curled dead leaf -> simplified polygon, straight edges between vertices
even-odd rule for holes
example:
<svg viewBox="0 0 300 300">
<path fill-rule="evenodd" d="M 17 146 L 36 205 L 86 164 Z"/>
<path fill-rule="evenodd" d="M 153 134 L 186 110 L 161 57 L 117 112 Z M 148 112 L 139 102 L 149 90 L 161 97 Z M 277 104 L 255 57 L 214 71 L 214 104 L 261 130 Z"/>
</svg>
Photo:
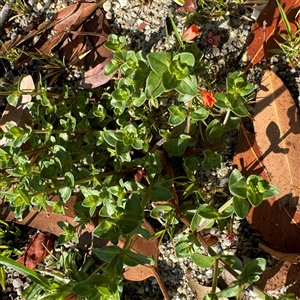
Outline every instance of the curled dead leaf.
<svg viewBox="0 0 300 300">
<path fill-rule="evenodd" d="M 276 259 L 281 261 L 285 261 L 289 262 L 293 264 L 299 264 L 300 260 L 300 254 L 292 253 L 288 253 L 276 251 L 272 249 L 261 243 L 259 243 L 259 247 Z"/>
</svg>

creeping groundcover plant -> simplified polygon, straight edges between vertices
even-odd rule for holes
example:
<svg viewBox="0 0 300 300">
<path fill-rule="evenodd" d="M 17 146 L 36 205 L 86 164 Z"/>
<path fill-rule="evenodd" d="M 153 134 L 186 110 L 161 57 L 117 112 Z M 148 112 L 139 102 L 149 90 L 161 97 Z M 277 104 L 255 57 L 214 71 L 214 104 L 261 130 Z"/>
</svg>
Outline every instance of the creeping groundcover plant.
<svg viewBox="0 0 300 300">
<path fill-rule="evenodd" d="M 31 115 L 31 122 L 23 127 L 7 122 L 7 131 L 1 133 L 6 142 L 0 150 L 1 182 L 1 195 L 19 220 L 27 209 L 46 210 L 51 207 L 53 213 L 64 214 L 64 208 L 72 193 L 83 199 L 75 205 L 77 227 L 63 221 L 58 224 L 63 229 L 58 243 L 77 242 L 79 229 L 84 228 L 92 218 L 99 220 L 92 235 L 111 241 L 106 247 L 91 250 L 103 263 L 95 270 L 89 263 L 63 277 L 49 274 L 42 275 L 19 264 L 6 257 L 0 256 L 0 264 L 8 266 L 29 277 L 34 283 L 25 290 L 24 295 L 33 299 L 66 299 L 73 294 L 79 299 L 120 299 L 122 292 L 123 268 L 140 264 L 155 265 L 154 259 L 131 251 L 131 245 L 135 234 L 146 238 L 161 238 L 165 234 L 173 235 L 177 222 L 183 222 L 191 230 L 174 245 L 177 257 L 188 257 L 198 266 L 204 268 L 214 267 L 214 278 L 211 292 L 204 299 L 236 296 L 239 300 L 243 289 L 258 280 L 266 265 L 265 260 L 261 258 L 254 259 L 245 265 L 235 256 L 216 254 L 205 242 L 201 233 L 215 224 L 222 231 L 227 228 L 230 219 L 236 215 L 240 218 L 245 218 L 251 205 L 256 207 L 265 199 L 278 194 L 277 188 L 259 176 L 253 175 L 246 178 L 236 169 L 230 174 L 227 192 L 219 195 L 221 205 L 215 206 L 213 200 L 219 189 L 209 193 L 205 191 L 198 179 L 199 170 L 217 169 L 221 166 L 222 158 L 219 152 L 225 149 L 225 140 L 229 131 L 238 128 L 242 118 L 248 116 L 247 105 L 254 88 L 240 71 L 233 72 L 226 80 L 226 91 L 215 94 L 204 88 L 209 67 L 203 60 L 203 53 L 192 43 L 185 43 L 176 31 L 179 41 L 178 49 L 174 51 L 145 53 L 126 50 L 126 38 L 110 35 L 105 45 L 115 55 L 105 68 L 105 75 L 115 74 L 114 78 L 104 92 L 91 92 L 63 87 L 60 93 L 50 93 L 42 83 L 38 84 L 35 91 L 30 93 L 34 99 L 26 105 Z M 219 268 L 226 268 L 236 279 L 226 290 L 216 293 L 216 283 Z M 160 220 L 166 228 L 152 237 L 143 224 L 145 210 L 150 211 L 150 216 Z M 169 157 L 178 157 L 185 174 L 174 178 L 168 161 Z M 14 88 L 7 100 L 13 105 L 24 92 Z M 117 246 L 120 236 L 126 240 L 123 249 Z M 50 195 L 58 195 L 58 201 L 52 202 Z M 179 189 L 181 196 L 177 199 L 175 188 Z"/>
</svg>

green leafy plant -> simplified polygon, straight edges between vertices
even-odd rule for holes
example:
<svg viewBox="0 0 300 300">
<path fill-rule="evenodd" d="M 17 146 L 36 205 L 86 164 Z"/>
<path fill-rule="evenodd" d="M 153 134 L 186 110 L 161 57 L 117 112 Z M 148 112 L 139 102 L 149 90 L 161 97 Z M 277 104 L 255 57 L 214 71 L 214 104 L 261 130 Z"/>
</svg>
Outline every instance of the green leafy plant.
<svg viewBox="0 0 300 300">
<path fill-rule="evenodd" d="M 206 249 L 210 256 L 198 252 L 205 244 L 200 232 L 216 223 L 222 232 L 227 226 L 229 219 L 236 215 L 245 217 L 251 205 L 257 206 L 265 199 L 278 194 L 278 189 L 258 176 L 244 177 L 235 169 L 229 179 L 229 193 L 224 205 L 218 209 L 209 200 L 210 196 L 197 181 L 197 172 L 201 169 L 206 170 L 220 168 L 222 158 L 218 151 L 224 149 L 227 134 L 230 130 L 238 128 L 241 118 L 249 115 L 246 106 L 254 87 L 247 82 L 243 72 L 236 71 L 227 78 L 227 91 L 213 95 L 210 91 L 200 91 L 200 84 L 205 85 L 205 76 L 208 66 L 204 63 L 203 54 L 193 43 L 185 44 L 176 31 L 179 41 L 178 49 L 174 51 L 145 53 L 127 50 L 125 37 L 109 36 L 105 46 L 114 53 L 112 61 L 106 65 L 104 72 L 108 75 L 119 72 L 112 84 L 99 95 L 88 91 L 74 90 L 65 85 L 57 94 L 50 94 L 41 83 L 32 94 L 33 100 L 26 105 L 31 114 L 31 123 L 23 127 L 10 123 L 6 125 L 7 132 L 1 132 L 7 143 L 0 149 L 1 165 L 0 182 L 2 195 L 17 219 L 21 219 L 26 210 L 46 210 L 51 207 L 53 213 L 64 214 L 64 207 L 72 194 L 79 194 L 82 199 L 73 207 L 77 213 L 75 226 L 65 222 L 58 223 L 62 231 L 58 242 L 62 244 L 71 241 L 78 241 L 77 229 L 85 227 L 91 219 L 96 217 L 100 220 L 93 232 L 94 236 L 108 239 L 113 245 L 91 251 L 104 263 L 91 273 L 76 271 L 66 279 L 49 273 L 43 281 L 36 273 L 6 259 L 0 259 L 0 264 L 9 265 L 32 279 L 37 285 L 32 289 L 41 289 L 44 299 L 62 299 L 73 293 L 84 299 L 119 299 L 122 292 L 122 274 L 124 266 L 134 266 L 140 264 L 155 265 L 154 259 L 131 251 L 132 238 L 138 233 L 147 239 L 151 236 L 143 226 L 145 208 L 151 210 L 150 215 L 164 225 L 165 229 L 155 234 L 156 238 L 167 233 L 172 236 L 176 225 L 181 220 L 191 231 L 176 244 L 175 250 L 178 257 L 190 257 L 198 266 L 207 267 L 215 265 L 215 277 L 220 263 L 237 277 L 234 287 L 228 289 L 228 294 L 241 291 L 248 284 L 255 281 L 265 266 L 261 258 L 243 267 L 238 259 L 215 255 L 210 247 Z M 186 175 L 174 179 L 164 171 L 167 156 L 184 156 L 183 165 Z M 174 199 L 174 182 L 185 189 L 181 207 Z M 9 103 L 14 106 L 23 92 L 17 87 L 10 92 Z M 196 137 L 199 141 L 195 154 L 189 154 L 190 146 Z M 116 246 L 121 236 L 126 240 L 123 248 Z M 210 299 L 216 299 L 215 280 Z M 239 276 L 234 271 L 234 264 L 238 264 Z M 58 201 L 50 200 L 52 195 L 58 195 Z M 184 203 L 186 199 L 191 200 L 189 204 Z"/>
<path fill-rule="evenodd" d="M 15 244 L 19 239 L 21 235 L 21 233 L 20 229 L 12 224 L 13 225 L 9 225 L 6 221 L 0 220 L 0 256 L 2 256 L 8 258 L 12 256 L 13 255 L 21 255 L 22 252 L 16 248 Z M 6 273 L 5 269 L 3 265 L 0 265 L 0 284 L 3 290 L 7 289 L 6 288 L 5 281 L 6 277 Z"/>
<path fill-rule="evenodd" d="M 287 16 L 284 10 L 278 1 L 279 0 L 276 0 L 279 10 L 281 16 L 284 23 L 286 29 L 286 33 L 281 33 L 280 36 L 283 40 L 283 42 L 281 42 L 277 41 L 278 46 L 279 44 L 280 49 L 273 49 L 269 50 L 270 52 L 275 53 L 281 53 L 283 52 L 285 54 L 288 61 L 292 66 L 299 64 L 300 42 L 300 25 L 297 21 L 296 25 L 297 29 L 294 33 L 293 31 L 290 24 Z"/>
</svg>

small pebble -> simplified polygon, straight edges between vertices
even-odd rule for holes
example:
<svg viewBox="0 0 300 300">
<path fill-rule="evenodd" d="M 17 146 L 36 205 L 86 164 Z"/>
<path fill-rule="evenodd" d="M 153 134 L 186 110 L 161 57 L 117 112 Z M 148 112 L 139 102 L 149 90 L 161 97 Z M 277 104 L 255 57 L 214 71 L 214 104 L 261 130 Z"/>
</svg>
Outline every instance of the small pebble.
<svg viewBox="0 0 300 300">
<path fill-rule="evenodd" d="M 23 281 L 19 278 L 15 278 L 14 280 L 13 278 L 12 284 L 14 287 L 16 289 L 22 286 L 23 285 Z"/>
</svg>

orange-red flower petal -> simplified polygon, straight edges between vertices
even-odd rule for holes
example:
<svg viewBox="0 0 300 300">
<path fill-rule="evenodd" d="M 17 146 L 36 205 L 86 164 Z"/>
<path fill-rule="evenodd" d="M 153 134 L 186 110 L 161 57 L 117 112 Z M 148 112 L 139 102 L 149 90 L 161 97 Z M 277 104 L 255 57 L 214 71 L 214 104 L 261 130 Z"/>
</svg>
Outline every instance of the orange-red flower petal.
<svg viewBox="0 0 300 300">
<path fill-rule="evenodd" d="M 202 98 L 203 104 L 204 106 L 212 108 L 214 104 L 217 100 L 214 98 L 212 93 L 211 92 L 203 91 L 202 92 Z"/>
<path fill-rule="evenodd" d="M 196 37 L 200 35 L 200 33 L 197 26 L 195 24 L 191 25 L 183 34 L 183 38 L 184 36 L 186 41 L 190 41 L 194 39 Z"/>
</svg>

